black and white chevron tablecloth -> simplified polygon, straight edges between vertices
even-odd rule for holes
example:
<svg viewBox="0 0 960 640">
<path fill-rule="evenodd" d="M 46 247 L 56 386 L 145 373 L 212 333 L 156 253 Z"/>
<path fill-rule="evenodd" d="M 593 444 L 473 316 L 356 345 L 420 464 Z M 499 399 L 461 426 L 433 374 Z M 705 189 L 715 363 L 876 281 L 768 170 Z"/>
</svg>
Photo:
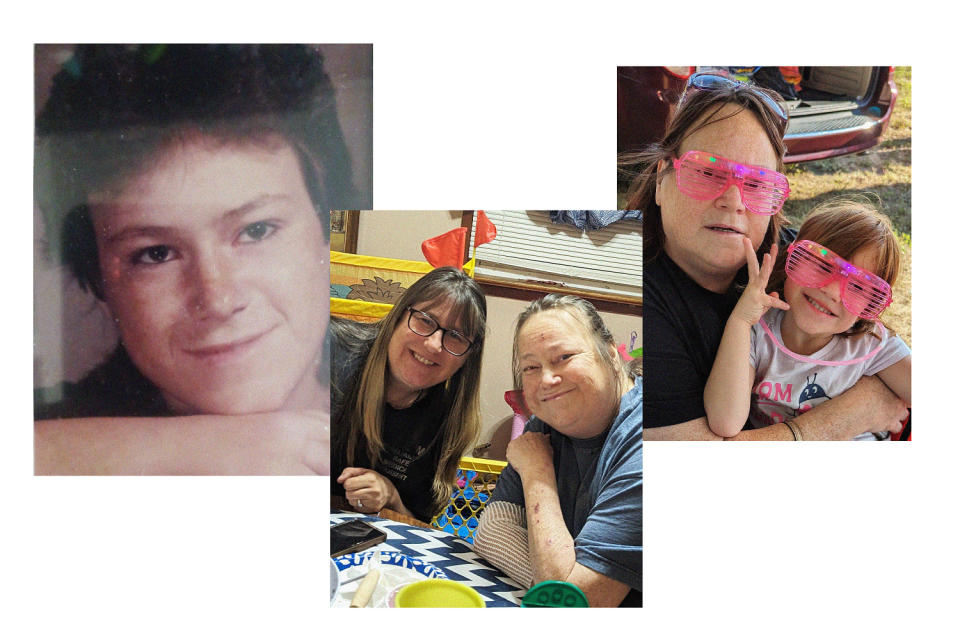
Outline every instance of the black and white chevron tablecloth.
<svg viewBox="0 0 960 640">
<path fill-rule="evenodd" d="M 331 526 L 355 518 L 360 518 L 371 523 L 387 533 L 387 540 L 374 549 L 398 552 L 424 561 L 443 570 L 450 579 L 472 587 L 484 598 L 487 607 L 517 607 L 526 590 L 476 554 L 468 543 L 460 538 L 445 531 L 424 528 L 384 519 L 352 513 L 331 513 L 330 518 Z"/>
</svg>

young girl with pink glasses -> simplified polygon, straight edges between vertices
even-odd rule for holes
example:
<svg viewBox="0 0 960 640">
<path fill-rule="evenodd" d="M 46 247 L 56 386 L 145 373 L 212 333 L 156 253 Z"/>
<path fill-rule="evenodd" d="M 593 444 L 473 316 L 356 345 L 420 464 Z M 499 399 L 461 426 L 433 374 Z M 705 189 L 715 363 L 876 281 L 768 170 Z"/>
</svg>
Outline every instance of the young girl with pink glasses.
<svg viewBox="0 0 960 640">
<path fill-rule="evenodd" d="M 877 320 L 890 302 L 900 263 L 900 248 L 888 218 L 863 201 L 835 200 L 816 207 L 802 225 L 796 240 L 778 258 L 775 244 L 760 265 L 748 238 L 743 241 L 750 279 L 728 321 L 703 395 L 710 430 L 723 437 L 735 436 L 746 424 L 752 429 L 782 422 L 789 427 L 796 441 L 804 438 L 793 418 L 848 389 L 862 377 L 876 375 L 909 406 L 910 402 L 911 355 L 909 347 Z M 856 439 L 885 439 L 888 435 L 866 433 Z"/>
</svg>

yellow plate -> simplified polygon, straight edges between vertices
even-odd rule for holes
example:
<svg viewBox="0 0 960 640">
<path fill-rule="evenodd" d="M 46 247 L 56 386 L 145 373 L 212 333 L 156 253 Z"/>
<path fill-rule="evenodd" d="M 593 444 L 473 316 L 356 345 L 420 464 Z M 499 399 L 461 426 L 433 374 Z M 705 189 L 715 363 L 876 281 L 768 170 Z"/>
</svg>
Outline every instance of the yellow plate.
<svg viewBox="0 0 960 640">
<path fill-rule="evenodd" d="M 481 596 L 474 589 L 451 580 L 435 579 L 427 579 L 410 584 L 400 589 L 396 596 L 395 606 L 402 608 L 428 607 L 463 608 L 485 608 L 485 604 Z"/>
</svg>

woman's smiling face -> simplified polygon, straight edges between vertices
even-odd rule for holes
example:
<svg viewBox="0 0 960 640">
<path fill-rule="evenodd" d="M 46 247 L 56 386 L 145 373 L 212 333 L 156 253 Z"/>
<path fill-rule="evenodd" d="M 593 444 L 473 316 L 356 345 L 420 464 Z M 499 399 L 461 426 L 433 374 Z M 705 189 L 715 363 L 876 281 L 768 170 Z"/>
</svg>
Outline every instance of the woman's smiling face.
<svg viewBox="0 0 960 640">
<path fill-rule="evenodd" d="M 420 391 L 444 382 L 453 376 L 466 362 L 467 355 L 456 356 L 444 349 L 442 345 L 443 332 L 438 330 L 428 337 L 418 335 L 409 328 L 410 311 L 405 311 L 395 328 L 388 345 L 388 383 L 391 392 L 399 397 L 413 395 Z M 464 328 L 457 323 L 458 314 L 449 299 L 438 302 L 424 302 L 417 304 L 415 308 L 428 314 L 441 328 L 452 329 L 464 335 Z M 476 337 L 466 335 L 472 341 Z"/>
<path fill-rule="evenodd" d="M 274 144 L 222 143 L 201 137 L 163 149 L 155 162 L 115 189 L 91 197 L 106 307 L 135 366 L 162 391 L 170 407 L 180 413 L 234 414 L 323 406 L 317 375 L 329 312 L 328 243 L 306 188 L 297 156 L 291 147 L 277 139 Z"/>
<path fill-rule="evenodd" d="M 744 208 L 737 185 L 733 185 L 714 199 L 697 200 L 678 191 L 676 171 L 662 162 L 656 190 L 656 201 L 660 206 L 667 255 L 702 287 L 719 292 L 727 290 L 738 270 L 745 264 L 741 237 L 749 237 L 755 249 L 759 247 L 770 223 L 770 217 L 753 214 Z M 748 110 L 735 111 L 740 107 L 728 105 L 711 118 L 712 122 L 685 138 L 678 152 L 678 157 L 688 150 L 699 150 L 741 163 L 776 170 L 778 158 L 758 119 Z"/>
<path fill-rule="evenodd" d="M 601 434 L 612 422 L 619 404 L 615 377 L 610 368 L 601 361 L 585 326 L 567 311 L 550 309 L 533 315 L 521 327 L 517 345 L 524 399 L 531 413 L 558 431 L 570 437 L 584 439 Z"/>
</svg>

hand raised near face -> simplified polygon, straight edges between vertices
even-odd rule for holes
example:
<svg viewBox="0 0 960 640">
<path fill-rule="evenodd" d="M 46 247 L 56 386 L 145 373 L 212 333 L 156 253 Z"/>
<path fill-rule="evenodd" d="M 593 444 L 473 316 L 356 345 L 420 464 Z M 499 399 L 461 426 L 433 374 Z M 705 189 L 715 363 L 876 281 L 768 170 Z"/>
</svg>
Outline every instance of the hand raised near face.
<svg viewBox="0 0 960 640">
<path fill-rule="evenodd" d="M 305 410 L 222 416 L 208 414 L 154 418 L 129 417 L 83 418 L 35 422 L 35 472 L 39 475 L 51 474 L 140 475 L 286 475 L 329 474 L 329 413 L 318 410 Z"/>
<path fill-rule="evenodd" d="M 550 437 L 546 434 L 528 431 L 511 441 L 508 446 L 506 452 L 507 460 L 520 476 L 522 480 L 533 474 L 537 475 L 546 473 L 553 474 L 553 451 L 550 442 Z"/>
<path fill-rule="evenodd" d="M 227 418 L 226 423 L 217 425 L 218 433 L 224 434 L 215 440 L 215 448 L 206 449 L 207 460 L 216 459 L 226 468 L 221 472 L 266 475 L 311 474 L 329 475 L 330 434 L 328 413 L 317 410 L 305 410 L 255 414 Z M 225 421 L 220 416 L 198 416 L 194 418 L 214 423 Z"/>
<path fill-rule="evenodd" d="M 730 316 L 731 320 L 743 322 L 750 326 L 758 322 L 763 315 L 772 307 L 784 310 L 789 310 L 789 304 L 779 298 L 779 294 L 775 292 L 767 295 L 766 288 L 776 260 L 778 248 L 775 242 L 771 247 L 770 252 L 763 257 L 763 265 L 759 264 L 751 242 L 749 238 L 743 236 L 742 241 L 747 263 L 749 280 L 747 285 Z"/>
</svg>

